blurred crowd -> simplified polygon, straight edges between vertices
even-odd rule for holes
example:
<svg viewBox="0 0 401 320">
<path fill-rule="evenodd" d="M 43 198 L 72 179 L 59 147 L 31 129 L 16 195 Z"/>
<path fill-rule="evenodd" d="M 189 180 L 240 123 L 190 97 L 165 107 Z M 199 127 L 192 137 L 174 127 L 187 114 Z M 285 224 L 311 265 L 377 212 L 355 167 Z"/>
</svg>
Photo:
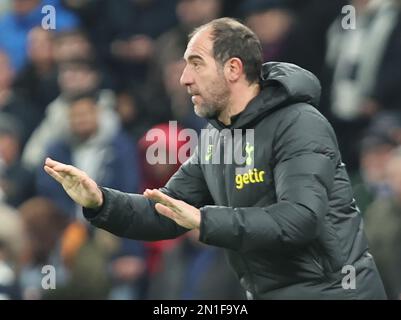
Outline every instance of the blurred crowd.
<svg viewBox="0 0 401 320">
<path fill-rule="evenodd" d="M 220 16 L 236 17 L 249 26 L 260 37 L 265 61 L 283 61 L 295 63 L 315 73 L 322 83 L 321 111 L 330 121 L 336 131 L 343 158 L 354 186 L 355 200 L 363 216 L 369 242 L 390 298 L 401 300 L 401 0 L 117 0 L 0 0 L 0 299 L 245 299 L 244 294 L 220 249 L 200 244 L 197 233 L 191 232 L 178 239 L 149 243 L 118 238 L 104 231 L 92 228 L 83 219 L 81 210 L 43 170 L 43 163 L 46 156 L 81 168 L 100 185 L 133 193 L 141 193 L 144 189 L 162 187 L 180 164 L 150 165 L 144 157 L 150 142 L 145 139 L 146 132 L 153 127 L 166 133 L 166 141 L 157 141 L 166 154 L 176 154 L 183 142 L 173 143 L 185 127 L 200 131 L 207 123 L 195 115 L 187 90 L 179 85 L 179 78 L 185 65 L 182 58 L 190 30 Z M 44 265 L 53 265 L 56 271 L 56 290 L 45 290 L 42 286 Z M 46 30 L 42 26 L 44 5 L 53 5 L 56 13 L 56 29 Z M 348 3 L 355 9 L 355 28 L 349 29 L 344 22 L 351 11 L 341 12 Z M 177 121 L 179 130 L 171 132 L 168 125 L 171 120 Z"/>
</svg>

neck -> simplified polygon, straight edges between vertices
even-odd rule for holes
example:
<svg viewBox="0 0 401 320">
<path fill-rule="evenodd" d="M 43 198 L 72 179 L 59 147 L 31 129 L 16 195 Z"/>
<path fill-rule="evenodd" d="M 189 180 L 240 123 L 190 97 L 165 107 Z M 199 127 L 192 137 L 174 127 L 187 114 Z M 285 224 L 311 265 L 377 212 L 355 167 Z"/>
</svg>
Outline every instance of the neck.
<svg viewBox="0 0 401 320">
<path fill-rule="evenodd" d="M 241 88 L 236 88 L 232 92 L 230 99 L 229 99 L 227 108 L 219 115 L 218 120 L 227 125 L 231 125 L 231 117 L 232 117 L 242 112 L 253 98 L 259 94 L 260 88 L 259 84 L 253 84 L 251 85 L 247 85 Z"/>
</svg>

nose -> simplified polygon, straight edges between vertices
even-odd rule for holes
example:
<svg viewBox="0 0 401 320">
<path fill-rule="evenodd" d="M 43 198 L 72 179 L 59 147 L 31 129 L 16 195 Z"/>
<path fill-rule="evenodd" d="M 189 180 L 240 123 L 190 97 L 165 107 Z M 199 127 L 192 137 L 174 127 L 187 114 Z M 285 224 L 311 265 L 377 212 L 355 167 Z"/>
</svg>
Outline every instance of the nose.
<svg viewBox="0 0 401 320">
<path fill-rule="evenodd" d="M 194 83 L 194 79 L 193 76 L 190 71 L 187 64 L 187 66 L 184 69 L 180 78 L 180 84 L 183 86 L 188 86 Z"/>
</svg>

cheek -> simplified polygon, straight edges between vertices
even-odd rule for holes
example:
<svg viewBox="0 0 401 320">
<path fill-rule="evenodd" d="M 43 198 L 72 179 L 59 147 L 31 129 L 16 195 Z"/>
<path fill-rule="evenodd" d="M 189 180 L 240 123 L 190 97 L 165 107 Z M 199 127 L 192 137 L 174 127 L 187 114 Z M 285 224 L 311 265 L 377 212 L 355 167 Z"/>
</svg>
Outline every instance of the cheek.
<svg viewBox="0 0 401 320">
<path fill-rule="evenodd" d="M 225 90 L 225 78 L 223 74 L 208 72 L 204 71 L 199 73 L 194 77 L 196 89 L 201 95 L 203 99 L 213 99 L 216 95 L 218 95 Z"/>
<path fill-rule="evenodd" d="M 74 116 L 70 116 L 70 124 L 71 128 L 73 131 L 77 131 L 77 129 L 78 129 L 82 126 L 82 122 L 81 119 L 78 118 Z"/>
<path fill-rule="evenodd" d="M 201 80 L 197 82 L 197 89 L 203 99 L 207 99 L 214 95 L 214 91 L 214 87 L 213 89 L 214 83 L 209 80 L 211 79 L 201 79 Z"/>
</svg>

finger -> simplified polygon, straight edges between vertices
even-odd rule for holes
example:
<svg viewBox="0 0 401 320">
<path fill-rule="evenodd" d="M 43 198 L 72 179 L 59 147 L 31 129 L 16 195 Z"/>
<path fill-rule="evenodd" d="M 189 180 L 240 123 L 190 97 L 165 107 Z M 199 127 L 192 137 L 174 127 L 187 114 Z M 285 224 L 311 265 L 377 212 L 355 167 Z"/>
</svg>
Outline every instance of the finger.
<svg viewBox="0 0 401 320">
<path fill-rule="evenodd" d="M 146 189 L 144 193 L 144 196 L 149 199 L 153 200 L 157 202 L 165 203 L 169 202 L 169 201 L 161 196 L 159 195 L 161 194 L 157 193 L 155 189 L 151 190 L 150 189 Z M 163 195 L 161 192 L 160 193 Z"/>
<path fill-rule="evenodd" d="M 50 166 L 48 167 L 53 167 L 57 165 L 62 164 L 63 163 L 54 160 L 49 157 L 47 157 L 45 161 L 45 165 Z"/>
<path fill-rule="evenodd" d="M 168 207 L 177 213 L 181 213 L 181 209 L 176 205 L 177 200 L 173 198 L 166 195 L 157 189 L 152 189 L 154 190 L 147 190 L 146 194 L 148 198 L 153 200 L 154 201 L 162 204 Z"/>
<path fill-rule="evenodd" d="M 62 173 L 74 176 L 80 176 L 82 172 L 80 170 L 73 166 L 60 163 L 58 163 L 52 168 L 56 171 L 60 173 Z"/>
<path fill-rule="evenodd" d="M 79 175 L 80 171 L 80 170 L 70 165 L 65 164 L 54 160 L 49 157 L 47 157 L 45 161 L 45 165 L 52 168 L 53 169 L 58 172 L 62 172 L 68 174 L 75 175 Z"/>
<path fill-rule="evenodd" d="M 167 217 L 168 218 L 174 220 L 175 222 L 177 217 L 174 211 L 168 207 L 160 203 L 157 203 L 155 206 L 156 211 L 162 215 Z"/>
<path fill-rule="evenodd" d="M 61 185 L 63 181 L 63 177 L 57 172 L 52 168 L 46 165 L 45 167 L 44 165 L 44 170 L 52 177 L 58 182 L 59 182 Z"/>
<path fill-rule="evenodd" d="M 174 205 L 174 199 L 166 195 L 157 189 L 152 189 L 154 190 L 149 190 L 148 193 L 152 199 L 156 200 L 161 203 L 169 204 L 170 205 Z"/>
<path fill-rule="evenodd" d="M 143 192 L 143 194 L 146 198 L 150 198 L 150 191 L 151 190 L 147 189 Z"/>
</svg>

